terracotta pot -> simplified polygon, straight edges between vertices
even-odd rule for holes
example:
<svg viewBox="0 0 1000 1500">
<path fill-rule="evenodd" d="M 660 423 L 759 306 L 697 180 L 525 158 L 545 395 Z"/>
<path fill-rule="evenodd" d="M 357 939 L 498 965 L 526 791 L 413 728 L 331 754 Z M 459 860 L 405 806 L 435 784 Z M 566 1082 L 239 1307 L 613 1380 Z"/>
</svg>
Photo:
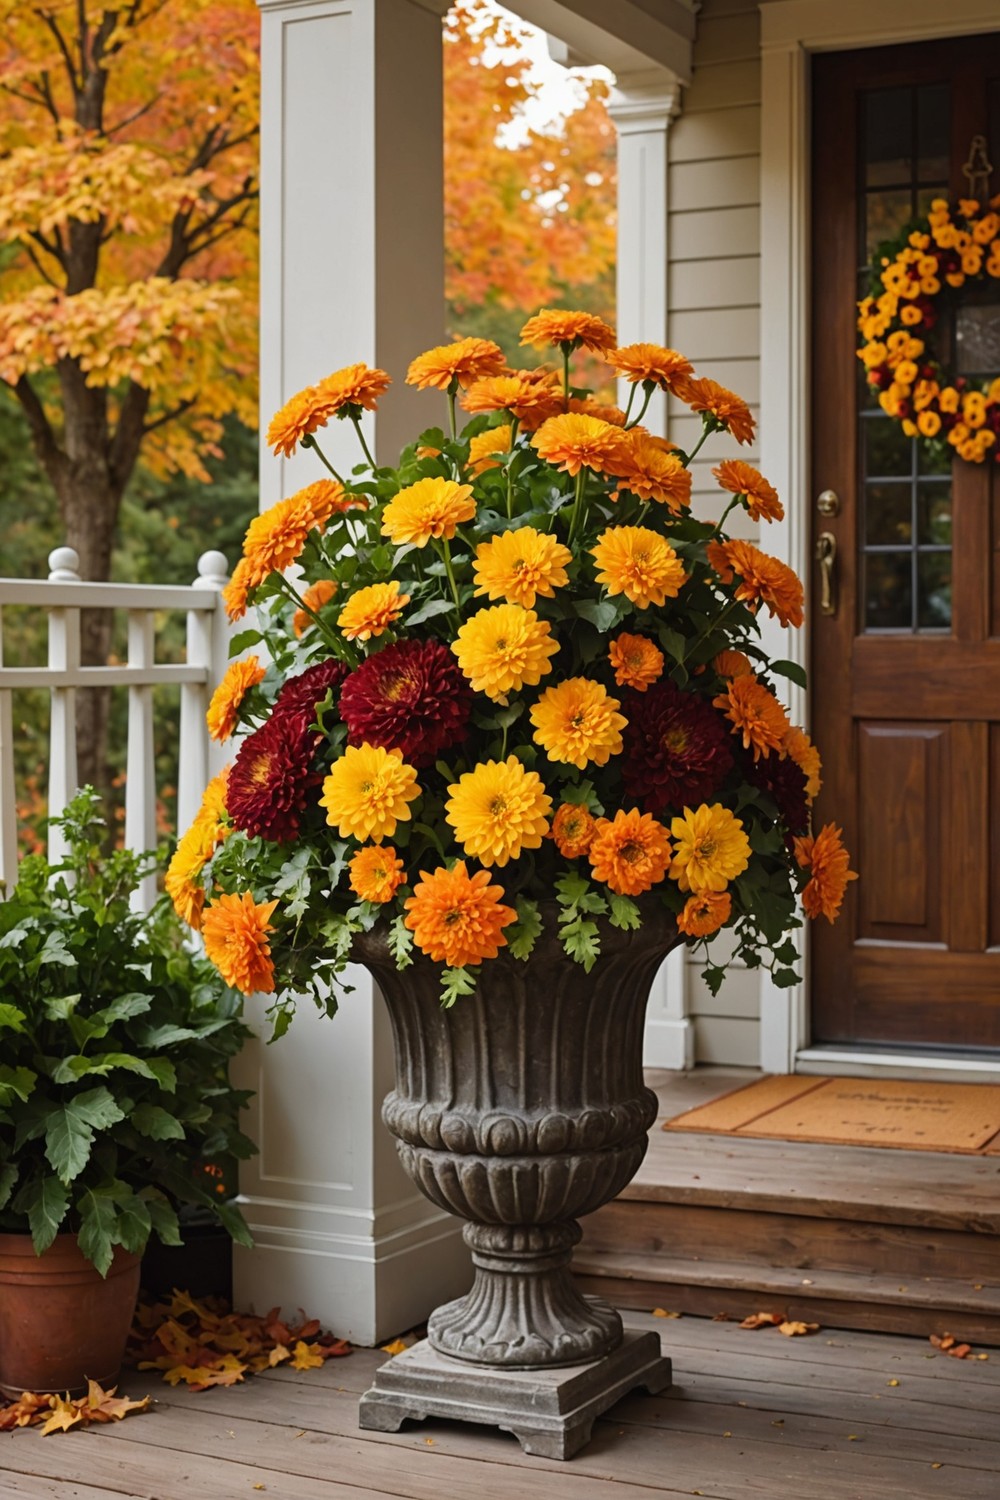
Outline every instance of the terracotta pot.
<svg viewBox="0 0 1000 1500">
<path fill-rule="evenodd" d="M 679 939 L 675 927 L 658 906 L 635 932 L 622 932 L 601 921 L 602 955 L 589 975 L 566 956 L 554 931 L 554 912 L 527 963 L 504 954 L 476 969 L 477 990 L 446 1010 L 440 1004 L 440 970 L 423 957 L 399 973 L 379 928 L 357 940 L 355 954 L 371 969 L 388 1004 L 396 1046 L 396 1085 L 382 1108 L 406 1171 L 433 1203 L 469 1221 L 463 1233 L 476 1269 L 470 1294 L 435 1310 L 428 1323 L 430 1345 L 444 1355 L 496 1367 L 539 1368 L 591 1361 L 610 1353 L 622 1340 L 622 1319 L 608 1304 L 578 1293 L 568 1265 L 581 1232 L 575 1220 L 615 1197 L 628 1184 L 643 1159 L 658 1100 L 642 1081 L 642 1042 L 645 1010 L 651 984 L 663 958 Z"/>
<path fill-rule="evenodd" d="M 81 1252 L 73 1235 L 60 1234 L 48 1250 L 37 1257 L 29 1235 L 0 1234 L 0 1393 L 18 1397 L 23 1391 L 83 1393 L 88 1377 L 106 1386 L 118 1377 L 139 1288 L 140 1258 L 119 1249 L 104 1280 Z"/>
</svg>

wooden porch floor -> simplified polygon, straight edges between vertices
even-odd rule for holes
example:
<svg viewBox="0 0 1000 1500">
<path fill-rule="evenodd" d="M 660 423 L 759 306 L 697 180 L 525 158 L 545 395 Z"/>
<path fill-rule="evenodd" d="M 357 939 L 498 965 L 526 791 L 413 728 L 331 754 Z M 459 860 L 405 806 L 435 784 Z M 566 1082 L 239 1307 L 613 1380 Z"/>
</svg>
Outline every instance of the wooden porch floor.
<svg viewBox="0 0 1000 1500">
<path fill-rule="evenodd" d="M 513 1437 L 457 1423 L 428 1422 L 389 1436 L 357 1429 L 357 1399 L 384 1353 L 365 1349 L 306 1374 L 278 1368 L 241 1386 L 196 1394 L 173 1390 L 144 1374 L 131 1373 L 122 1384 L 131 1395 L 155 1392 L 155 1411 L 100 1429 L 42 1438 L 34 1429 L 12 1433 L 0 1439 L 0 1495 L 6 1500 L 250 1500 L 258 1493 L 275 1500 L 368 1500 L 381 1495 L 420 1500 L 511 1500 L 543 1494 L 547 1500 L 657 1500 L 699 1494 L 719 1500 L 923 1500 L 938 1497 L 995 1500 L 1000 1491 L 1000 1360 L 962 1362 L 934 1352 L 923 1340 L 830 1330 L 797 1339 L 692 1317 L 667 1320 L 626 1312 L 629 1326 L 656 1328 L 674 1363 L 676 1386 L 668 1396 L 630 1396 L 596 1427 L 593 1442 L 578 1458 L 564 1464 L 523 1455 Z"/>
</svg>

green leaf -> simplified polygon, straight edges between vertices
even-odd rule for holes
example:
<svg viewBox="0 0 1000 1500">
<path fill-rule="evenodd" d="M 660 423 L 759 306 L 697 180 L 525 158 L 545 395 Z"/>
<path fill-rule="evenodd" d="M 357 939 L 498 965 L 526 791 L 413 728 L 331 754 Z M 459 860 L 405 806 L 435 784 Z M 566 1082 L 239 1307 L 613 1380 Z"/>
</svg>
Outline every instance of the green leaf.
<svg viewBox="0 0 1000 1500">
<path fill-rule="evenodd" d="M 60 1083 L 71 1083 L 84 1076 L 105 1076 L 115 1068 L 128 1071 L 149 1079 L 156 1079 L 147 1061 L 129 1054 L 114 1051 L 89 1057 L 82 1055 L 75 1055 L 61 1060 L 52 1072 L 53 1081 Z"/>
<path fill-rule="evenodd" d="M 67 1184 L 77 1177 L 89 1160 L 95 1129 L 104 1129 L 124 1118 L 124 1113 L 105 1087 L 101 1087 L 80 1095 L 51 1112 L 45 1134 L 45 1155 L 60 1179 Z"/>
<path fill-rule="evenodd" d="M 51 1246 L 64 1219 L 69 1206 L 69 1197 L 64 1186 L 56 1177 L 47 1176 L 39 1182 L 33 1183 L 31 1196 L 26 1203 L 22 1203 L 22 1211 L 26 1211 L 36 1253 L 41 1254 Z"/>
<path fill-rule="evenodd" d="M 410 966 L 413 962 L 412 952 L 414 944 L 413 934 L 405 925 L 404 916 L 397 916 L 390 925 L 387 935 L 387 942 L 395 963 L 397 970 L 401 971 Z"/>
<path fill-rule="evenodd" d="M 406 614 L 406 624 L 409 629 L 414 625 L 448 613 L 455 608 L 452 599 L 432 598 L 426 601 L 416 609 L 412 611 L 408 610 Z"/>
<path fill-rule="evenodd" d="M 126 1020 L 147 1012 L 153 1003 L 153 997 L 145 992 L 128 992 L 118 996 L 108 1005 L 95 1014 L 92 1019 L 108 1026 L 119 1020 Z"/>
<path fill-rule="evenodd" d="M 807 674 L 804 668 L 798 664 L 787 660 L 776 660 L 768 663 L 768 670 L 784 677 L 803 689 L 807 687 Z"/>
<path fill-rule="evenodd" d="M 0 1065 L 0 1107 L 11 1105 L 15 1097 L 26 1103 L 33 1090 L 37 1077 L 36 1073 L 24 1066 L 12 1067 L 8 1065 Z"/>
<path fill-rule="evenodd" d="M 726 976 L 726 968 L 720 965 L 709 965 L 700 975 L 713 997 L 717 995 Z"/>
<path fill-rule="evenodd" d="M 617 624 L 621 617 L 619 604 L 610 600 L 601 601 L 587 600 L 579 600 L 574 603 L 574 609 L 577 615 L 593 624 L 600 632 L 607 633 Z"/>
<path fill-rule="evenodd" d="M 55 1021 L 66 1021 L 71 1016 L 82 997 L 79 993 L 55 997 L 51 997 L 44 1002 L 43 1009 L 46 1018 Z"/>
<path fill-rule="evenodd" d="M 163 1091 L 173 1094 L 176 1090 L 177 1082 L 176 1070 L 172 1062 L 164 1058 L 146 1058 L 146 1064 Z"/>
<path fill-rule="evenodd" d="M 622 930 L 638 930 L 642 924 L 642 920 L 639 908 L 629 897 L 611 893 L 609 897 L 611 925 Z"/>
<path fill-rule="evenodd" d="M 772 980 L 776 987 L 781 988 L 790 988 L 796 985 L 800 982 L 800 976 L 792 968 L 779 968 L 772 970 Z"/>
<path fill-rule="evenodd" d="M 676 663 L 682 662 L 686 654 L 687 648 L 686 638 L 679 632 L 661 624 L 657 628 L 657 635 L 666 655 Z"/>
<path fill-rule="evenodd" d="M 76 1204 L 81 1221 L 78 1239 L 79 1249 L 95 1267 L 102 1277 L 106 1276 L 113 1259 L 113 1239 L 116 1230 L 117 1210 L 115 1200 L 106 1189 L 88 1190 Z"/>
<path fill-rule="evenodd" d="M 68 967 L 77 967 L 77 960 L 68 947 L 63 933 L 59 931 L 50 931 L 47 935 L 41 951 L 32 962 L 34 968 L 51 964 L 58 964 Z"/>
<path fill-rule="evenodd" d="M 117 1221 L 115 1227 L 115 1237 L 125 1250 L 134 1255 L 142 1255 L 152 1230 L 152 1220 L 149 1208 L 145 1201 L 133 1192 L 127 1198 L 123 1198 L 117 1205 Z"/>
<path fill-rule="evenodd" d="M 0 949 L 10 949 L 18 947 L 23 940 L 29 935 L 31 928 L 27 925 L 13 927 L 0 938 Z"/>
<path fill-rule="evenodd" d="M 144 1031 L 141 1038 L 143 1045 L 158 1050 L 183 1042 L 200 1039 L 212 1034 L 230 1024 L 226 1018 L 219 1018 L 195 1027 L 189 1027 L 171 1024 L 167 1024 Z"/>
<path fill-rule="evenodd" d="M 229 645 L 229 655 L 231 659 L 237 657 L 244 651 L 264 640 L 264 635 L 257 629 L 246 629 L 233 636 Z"/>
<path fill-rule="evenodd" d="M 241 1212 L 235 1205 L 225 1202 L 215 1202 L 213 1206 L 221 1222 L 235 1242 L 248 1248 L 254 1248 L 254 1243 L 252 1235 Z"/>
<path fill-rule="evenodd" d="M 454 1005 L 460 997 L 474 992 L 476 985 L 476 980 L 465 967 L 444 968 L 442 975 L 441 998 L 442 1007 L 447 1009 Z"/>
<path fill-rule="evenodd" d="M 600 954 L 600 938 L 596 923 L 580 919 L 561 926 L 560 935 L 565 950 L 570 957 L 584 967 L 585 972 L 590 972 Z"/>
<path fill-rule="evenodd" d="M 19 1169 L 16 1163 L 8 1161 L 0 1169 L 0 1211 L 5 1208 L 10 1198 L 18 1178 Z"/>
<path fill-rule="evenodd" d="M 186 1134 L 183 1127 L 177 1119 L 160 1106 L 149 1103 L 140 1103 L 130 1114 L 129 1121 L 139 1133 L 153 1140 L 184 1139 Z"/>
<path fill-rule="evenodd" d="M 528 958 L 543 928 L 543 924 L 537 902 L 520 894 L 514 902 L 518 917 L 517 923 L 505 930 L 510 952 L 515 959 L 523 961 Z"/>
<path fill-rule="evenodd" d="M 5 1030 L 23 1033 L 25 1029 L 24 1024 L 26 1017 L 25 1012 L 14 1005 L 6 1003 L 0 1003 L 0 1030 Z"/>
<path fill-rule="evenodd" d="M 158 1190 L 151 1188 L 144 1188 L 140 1195 L 145 1203 L 150 1217 L 151 1227 L 163 1244 L 177 1246 L 183 1243 L 180 1233 L 177 1215 L 172 1205 Z"/>
</svg>

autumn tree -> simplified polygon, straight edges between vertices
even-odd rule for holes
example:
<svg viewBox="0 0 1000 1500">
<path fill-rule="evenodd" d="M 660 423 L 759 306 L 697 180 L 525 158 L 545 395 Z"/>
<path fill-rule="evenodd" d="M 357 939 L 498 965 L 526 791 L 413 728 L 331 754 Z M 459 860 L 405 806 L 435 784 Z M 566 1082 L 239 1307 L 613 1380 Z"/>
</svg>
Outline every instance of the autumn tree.
<svg viewBox="0 0 1000 1500">
<path fill-rule="evenodd" d="M 20 404 L 39 465 L 55 492 L 63 535 L 80 554 L 83 577 L 107 579 L 123 495 L 140 459 L 154 472 L 206 477 L 205 459 L 218 451 L 222 420 L 230 412 L 251 425 L 256 421 L 256 254 L 258 94 L 258 22 L 254 0 L 46 0 L 0 0 L 0 385 Z M 82 773 L 92 778 L 98 768 L 105 706 L 87 694 L 81 731 Z M 83 623 L 84 660 L 99 663 L 107 657 L 110 623 L 105 614 L 88 610 Z"/>
<path fill-rule="evenodd" d="M 493 316 L 492 333 L 506 323 L 515 328 L 523 314 L 587 288 L 596 312 L 612 313 L 615 254 L 615 132 L 606 107 L 607 84 L 590 74 L 575 72 L 578 106 L 548 125 L 532 125 L 526 107 L 540 89 L 530 78 L 531 60 L 525 49 L 526 27 L 486 0 L 458 0 L 445 21 L 445 161 L 446 283 L 450 311 L 466 331 L 473 315 L 481 332 L 483 318 Z"/>
</svg>

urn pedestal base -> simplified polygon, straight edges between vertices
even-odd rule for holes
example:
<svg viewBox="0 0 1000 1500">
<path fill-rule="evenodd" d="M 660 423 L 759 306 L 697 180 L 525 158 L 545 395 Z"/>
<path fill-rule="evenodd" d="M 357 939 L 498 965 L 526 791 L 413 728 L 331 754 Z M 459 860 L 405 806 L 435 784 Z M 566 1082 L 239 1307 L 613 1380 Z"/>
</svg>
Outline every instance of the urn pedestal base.
<svg viewBox="0 0 1000 1500">
<path fill-rule="evenodd" d="M 360 1426 L 364 1429 L 397 1432 L 405 1421 L 434 1417 L 487 1424 L 513 1433 L 525 1452 L 553 1459 L 570 1459 L 589 1441 L 594 1421 L 636 1387 L 657 1395 L 671 1384 L 671 1361 L 661 1355 L 657 1333 L 626 1331 L 622 1341 L 609 1355 L 587 1363 L 561 1367 L 519 1369 L 472 1364 L 440 1354 L 425 1339 L 379 1368 L 372 1386 L 360 1399 Z"/>
</svg>

